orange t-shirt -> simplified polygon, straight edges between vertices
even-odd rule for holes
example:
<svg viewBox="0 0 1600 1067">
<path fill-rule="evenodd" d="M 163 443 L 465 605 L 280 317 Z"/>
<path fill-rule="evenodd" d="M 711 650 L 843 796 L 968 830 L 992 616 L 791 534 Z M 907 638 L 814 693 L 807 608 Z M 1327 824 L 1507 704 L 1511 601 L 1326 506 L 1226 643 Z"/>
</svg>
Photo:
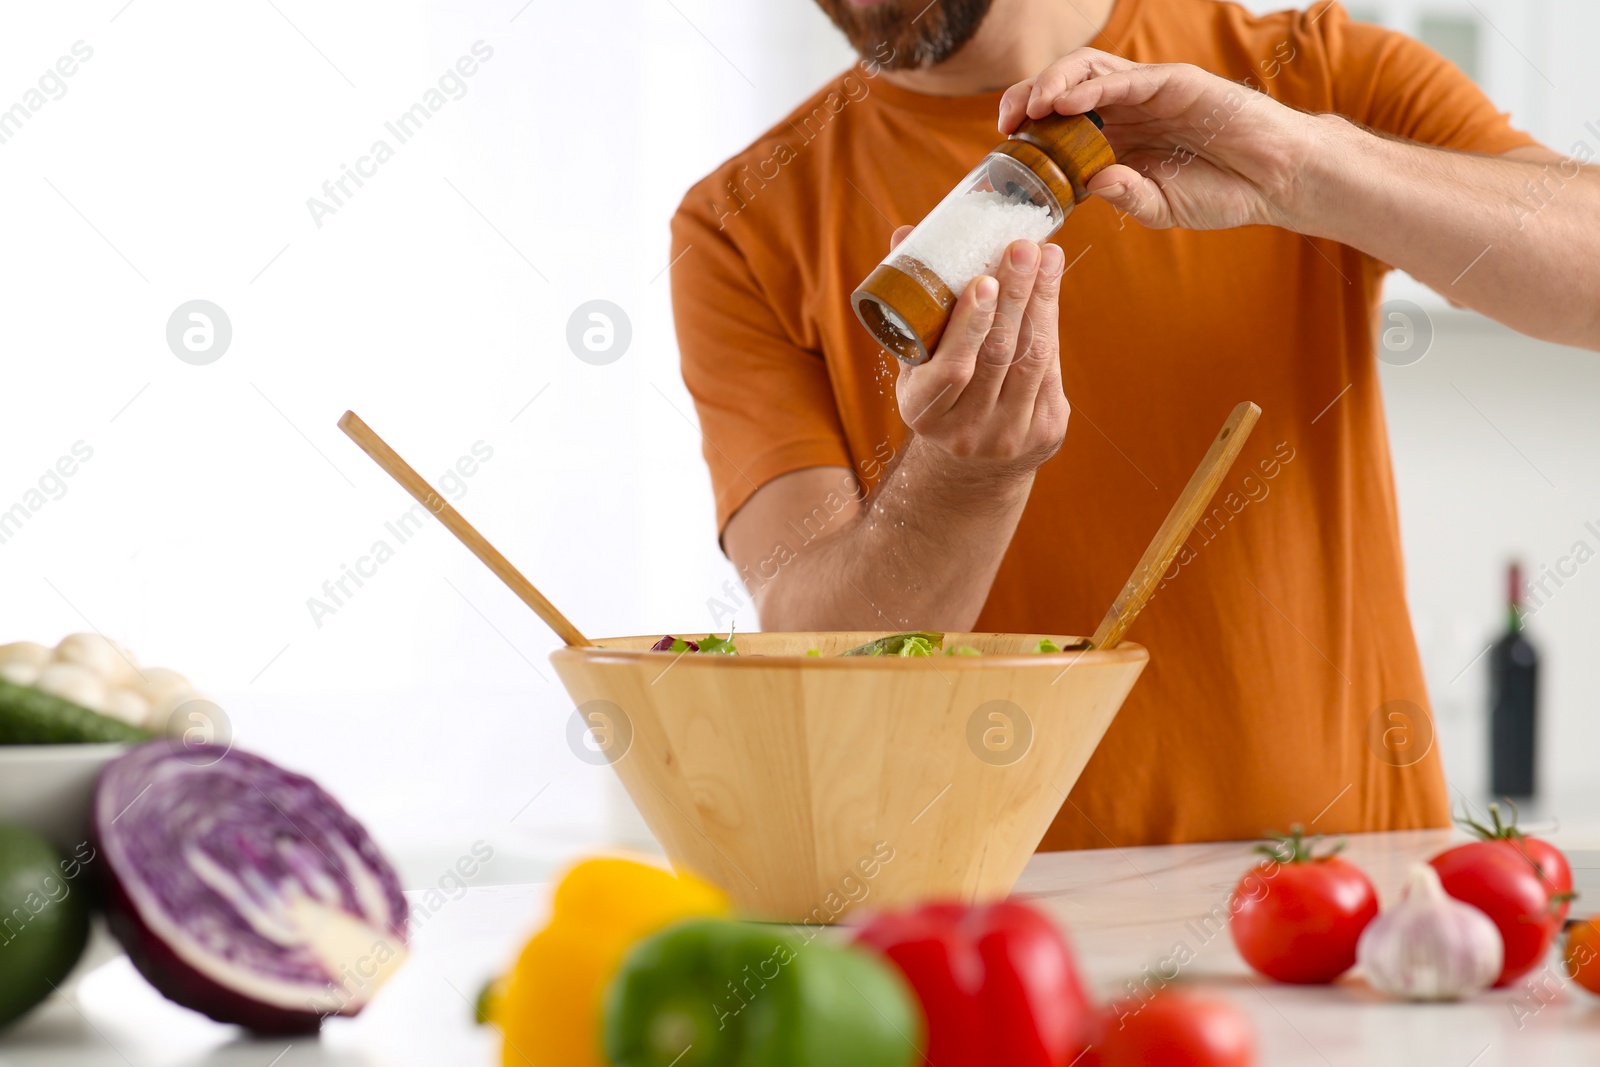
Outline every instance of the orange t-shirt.
<svg viewBox="0 0 1600 1067">
<path fill-rule="evenodd" d="M 1063 449 L 1043 467 L 976 627 L 981 630 L 1088 634 L 1103 615 L 1232 406 L 1249 398 L 1264 409 L 1259 426 L 1131 638 L 1149 648 L 1151 660 L 1040 847 L 1045 849 L 1247 838 L 1299 822 L 1329 833 L 1445 825 L 1449 804 L 1405 598 L 1395 495 L 1374 350 L 1376 305 L 1385 265 L 1347 246 L 1261 225 L 1221 232 L 1149 231 L 1094 199 L 1079 206 L 1054 239 L 1067 255 L 1059 327 L 1065 390 L 1073 410 Z M 870 485 L 906 434 L 893 400 L 893 363 L 855 319 L 847 297 L 883 256 L 894 226 L 918 221 L 996 142 L 999 92 L 960 98 L 923 96 L 892 85 L 872 66 L 854 67 L 689 191 L 673 222 L 673 300 L 684 376 L 701 418 L 720 528 L 759 486 L 784 473 L 813 466 L 851 467 Z M 1530 144 L 1460 71 L 1415 40 L 1351 20 L 1339 5 L 1258 17 L 1216 0 L 1120 0 L 1096 45 L 1139 62 L 1191 62 L 1310 112 L 1336 112 L 1381 131 L 1459 150 L 1495 155 Z"/>
</svg>

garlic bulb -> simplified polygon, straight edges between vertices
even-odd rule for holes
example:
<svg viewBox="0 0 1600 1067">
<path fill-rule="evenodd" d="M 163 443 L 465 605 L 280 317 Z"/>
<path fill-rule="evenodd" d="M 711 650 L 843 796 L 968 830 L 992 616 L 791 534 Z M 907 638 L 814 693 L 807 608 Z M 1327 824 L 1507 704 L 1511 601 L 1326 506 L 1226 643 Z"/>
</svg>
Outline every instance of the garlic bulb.
<svg viewBox="0 0 1600 1067">
<path fill-rule="evenodd" d="M 1420 862 L 1411 868 L 1399 904 L 1372 920 L 1358 940 L 1357 957 L 1370 985 L 1382 992 L 1409 1000 L 1454 1000 L 1488 988 L 1501 971 L 1504 946 L 1497 927 L 1481 910 L 1446 895 L 1435 869 Z"/>
</svg>

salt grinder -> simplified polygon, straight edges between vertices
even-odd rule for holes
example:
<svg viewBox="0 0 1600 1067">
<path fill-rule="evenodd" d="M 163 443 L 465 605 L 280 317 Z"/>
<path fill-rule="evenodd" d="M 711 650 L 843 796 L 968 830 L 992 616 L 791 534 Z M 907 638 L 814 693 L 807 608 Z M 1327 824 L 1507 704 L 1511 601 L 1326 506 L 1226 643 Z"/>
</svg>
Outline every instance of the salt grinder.
<svg viewBox="0 0 1600 1067">
<path fill-rule="evenodd" d="M 1096 114 L 1051 117 L 1024 120 L 1016 131 L 987 155 L 866 278 L 850 298 L 859 320 L 883 347 L 910 365 L 927 362 L 945 327 L 956 299 L 975 277 L 994 273 L 1008 244 L 1021 238 L 1041 242 L 1059 230 L 1077 203 L 1087 198 L 1089 179 L 1116 161 Z"/>
</svg>

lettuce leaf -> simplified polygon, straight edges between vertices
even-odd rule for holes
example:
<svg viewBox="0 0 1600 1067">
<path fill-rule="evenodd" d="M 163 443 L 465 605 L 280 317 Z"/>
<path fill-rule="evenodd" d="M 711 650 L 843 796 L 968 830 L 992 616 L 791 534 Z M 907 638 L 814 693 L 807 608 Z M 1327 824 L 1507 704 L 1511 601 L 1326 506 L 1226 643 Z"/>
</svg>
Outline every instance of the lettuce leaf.
<svg viewBox="0 0 1600 1067">
<path fill-rule="evenodd" d="M 698 643 L 698 650 L 701 654 L 722 655 L 737 655 L 738 651 L 733 642 L 733 632 L 731 628 L 727 638 L 722 638 L 715 635 L 709 635 Z"/>
<path fill-rule="evenodd" d="M 841 653 L 842 656 L 881 656 L 920 657 L 931 656 L 942 648 L 944 635 L 936 632 L 915 631 L 887 635 Z"/>
</svg>

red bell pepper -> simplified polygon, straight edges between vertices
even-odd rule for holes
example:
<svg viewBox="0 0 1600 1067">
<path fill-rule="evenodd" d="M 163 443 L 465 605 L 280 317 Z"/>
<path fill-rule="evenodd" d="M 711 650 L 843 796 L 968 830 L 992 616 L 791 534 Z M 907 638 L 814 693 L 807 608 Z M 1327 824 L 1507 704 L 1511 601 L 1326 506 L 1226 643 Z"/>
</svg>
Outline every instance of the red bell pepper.
<svg viewBox="0 0 1600 1067">
<path fill-rule="evenodd" d="M 1022 902 L 1006 901 L 986 906 L 935 904 L 873 916 L 856 936 L 857 942 L 874 948 L 901 969 L 921 1001 L 929 1030 L 923 1067 L 1067 1067 L 1087 1045 L 1095 1015 L 1080 981 L 1070 949 L 1059 927 L 1040 912 Z"/>
</svg>

